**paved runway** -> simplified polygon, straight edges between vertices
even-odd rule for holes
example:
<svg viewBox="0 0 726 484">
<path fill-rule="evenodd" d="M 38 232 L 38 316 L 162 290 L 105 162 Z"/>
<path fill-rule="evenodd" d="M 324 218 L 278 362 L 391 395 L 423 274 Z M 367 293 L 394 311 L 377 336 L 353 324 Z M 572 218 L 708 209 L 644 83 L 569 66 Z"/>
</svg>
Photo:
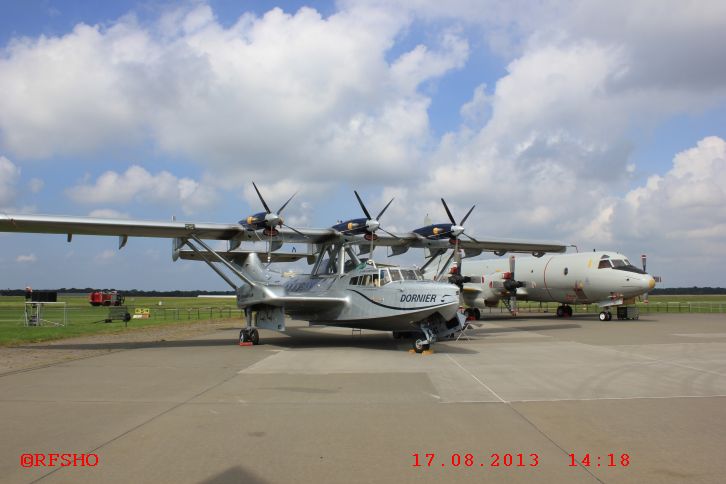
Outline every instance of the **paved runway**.
<svg viewBox="0 0 726 484">
<path fill-rule="evenodd" d="M 433 356 L 409 354 L 407 344 L 382 333 L 351 334 L 351 330 L 291 327 L 286 335 L 262 332 L 263 345 L 242 348 L 234 344 L 238 331 L 230 328 L 188 340 L 156 343 L 125 349 L 124 345 L 106 345 L 115 352 L 0 376 L 0 479 L 4 482 L 237 482 L 260 483 L 295 482 L 433 482 L 437 481 L 566 482 L 724 482 L 726 470 L 726 315 L 650 314 L 637 321 L 600 322 L 593 316 L 563 320 L 541 316 L 483 321 L 480 327 L 469 331 L 469 339 L 436 344 Z M 91 467 L 21 467 L 21 454 L 82 453 L 97 454 L 99 463 Z M 47 352 L 64 347 L 48 344 Z"/>
</svg>

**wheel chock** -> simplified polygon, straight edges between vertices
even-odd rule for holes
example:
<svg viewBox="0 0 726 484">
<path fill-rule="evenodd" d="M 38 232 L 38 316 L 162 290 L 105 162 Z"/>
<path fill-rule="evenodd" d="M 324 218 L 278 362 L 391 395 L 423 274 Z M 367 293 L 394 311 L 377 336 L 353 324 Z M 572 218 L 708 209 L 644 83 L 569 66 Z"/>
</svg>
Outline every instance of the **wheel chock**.
<svg viewBox="0 0 726 484">
<path fill-rule="evenodd" d="M 428 349 L 430 350 L 425 350 L 421 353 L 424 355 L 429 355 L 434 354 L 434 350 L 432 349 Z"/>
<path fill-rule="evenodd" d="M 240 341 L 239 346 L 253 346 L 253 343 L 251 342 L 241 342 Z"/>
<path fill-rule="evenodd" d="M 416 351 L 414 349 L 410 349 L 407 351 L 411 354 L 416 354 Z"/>
</svg>

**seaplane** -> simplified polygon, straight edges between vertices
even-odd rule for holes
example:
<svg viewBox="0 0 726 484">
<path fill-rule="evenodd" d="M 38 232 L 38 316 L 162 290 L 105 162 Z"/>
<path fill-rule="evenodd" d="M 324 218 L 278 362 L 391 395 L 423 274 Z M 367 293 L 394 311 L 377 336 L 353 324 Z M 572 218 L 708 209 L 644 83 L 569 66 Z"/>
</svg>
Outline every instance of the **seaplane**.
<svg viewBox="0 0 726 484">
<path fill-rule="evenodd" d="M 468 236 L 467 240 L 459 240 L 461 224 L 452 223 L 448 230 L 419 230 L 400 234 L 381 229 L 379 220 L 391 202 L 373 218 L 357 192 L 356 196 L 365 216 L 323 228 L 296 228 L 286 224 L 281 213 L 294 197 L 290 197 L 277 212 L 271 210 L 255 184 L 255 190 L 265 210 L 230 224 L 169 221 L 170 222 L 47 215 L 0 214 L 0 232 L 65 234 L 69 243 L 75 235 L 117 236 L 119 251 L 135 236 L 172 239 L 172 259 L 203 261 L 235 291 L 237 306 L 245 312 L 245 326 L 240 330 L 239 342 L 260 344 L 258 328 L 285 332 L 286 315 L 312 324 L 389 331 L 396 337 L 411 337 L 413 349 L 420 354 L 437 341 L 452 335 L 465 327 L 465 316 L 460 310 L 461 286 L 444 281 L 426 280 L 420 268 L 376 263 L 371 256 L 375 246 L 389 246 L 392 255 L 402 254 L 411 248 L 424 248 L 432 254 L 440 254 L 453 247 L 458 254 L 460 247 L 470 255 L 489 251 L 533 254 L 537 257 L 549 252 L 563 253 L 567 246 L 556 242 L 532 242 Z M 268 266 L 272 263 L 304 258 L 312 265 L 311 273 L 283 279 L 271 277 Z M 306 244 L 311 249 L 304 253 L 277 252 L 285 244 Z M 266 252 L 241 249 L 243 242 L 266 242 Z M 210 240 L 228 240 L 227 250 L 215 250 L 208 244 Z"/>
</svg>

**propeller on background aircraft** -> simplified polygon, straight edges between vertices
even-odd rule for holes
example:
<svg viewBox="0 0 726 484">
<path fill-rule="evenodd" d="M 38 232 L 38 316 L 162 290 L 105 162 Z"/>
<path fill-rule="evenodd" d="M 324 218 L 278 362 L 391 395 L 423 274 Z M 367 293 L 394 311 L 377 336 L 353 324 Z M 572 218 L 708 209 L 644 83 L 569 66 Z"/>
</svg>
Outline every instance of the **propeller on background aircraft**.
<svg viewBox="0 0 726 484">
<path fill-rule="evenodd" d="M 515 269 L 516 260 L 515 256 L 510 256 L 509 261 L 509 273 L 505 275 L 505 280 L 503 284 L 504 288 L 509 292 L 509 297 L 510 310 L 515 316 L 517 313 L 517 303 L 516 292 L 519 287 L 524 287 L 524 283 L 516 280 Z"/>
</svg>

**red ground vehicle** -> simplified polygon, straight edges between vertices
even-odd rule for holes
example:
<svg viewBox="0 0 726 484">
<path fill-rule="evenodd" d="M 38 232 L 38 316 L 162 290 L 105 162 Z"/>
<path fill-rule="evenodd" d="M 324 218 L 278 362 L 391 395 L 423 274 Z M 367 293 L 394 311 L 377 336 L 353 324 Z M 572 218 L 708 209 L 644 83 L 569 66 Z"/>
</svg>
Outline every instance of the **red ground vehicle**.
<svg viewBox="0 0 726 484">
<path fill-rule="evenodd" d="M 89 301 L 92 306 L 118 306 L 122 305 L 125 299 L 124 295 L 116 291 L 93 291 L 89 296 Z"/>
</svg>

